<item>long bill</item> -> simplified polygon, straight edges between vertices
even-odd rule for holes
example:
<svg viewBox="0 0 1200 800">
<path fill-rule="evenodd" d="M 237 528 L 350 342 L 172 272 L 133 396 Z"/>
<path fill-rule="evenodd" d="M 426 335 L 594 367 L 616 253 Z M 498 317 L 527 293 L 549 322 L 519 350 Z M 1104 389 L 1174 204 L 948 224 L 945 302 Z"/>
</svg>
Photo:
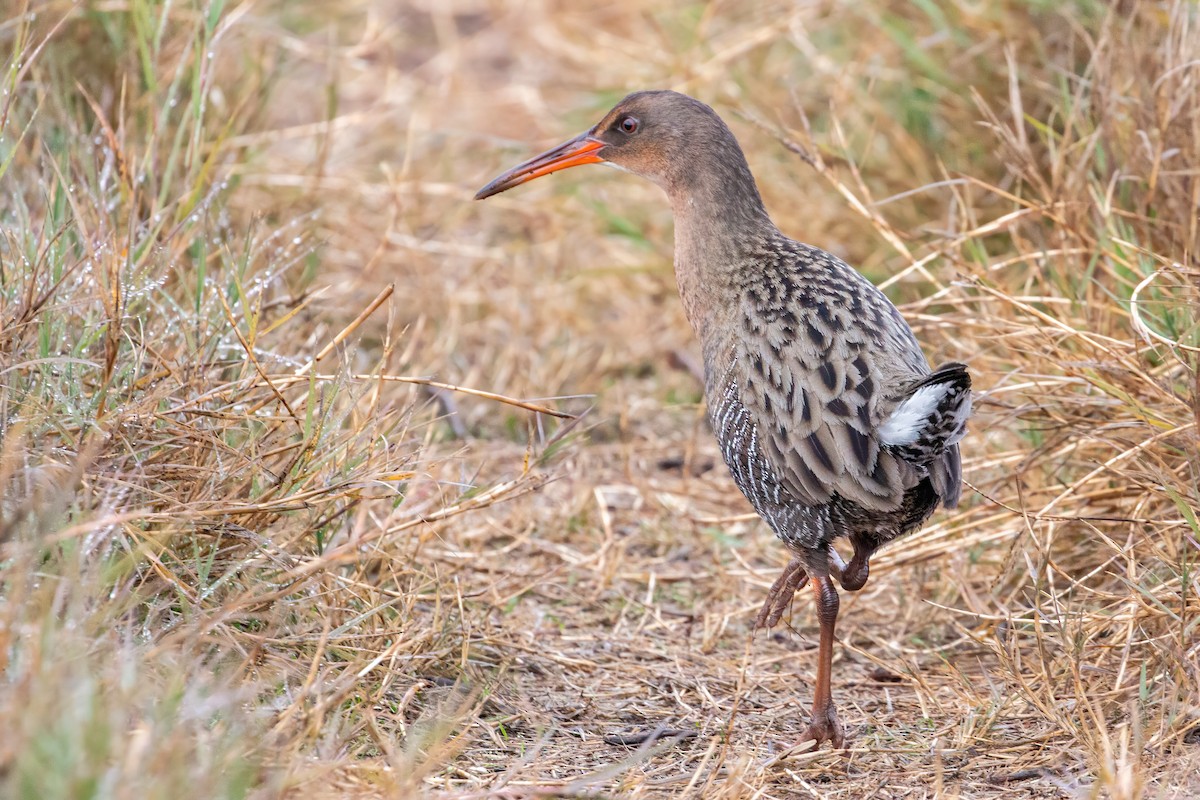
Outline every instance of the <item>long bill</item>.
<svg viewBox="0 0 1200 800">
<path fill-rule="evenodd" d="M 606 143 L 592 137 L 590 130 L 550 150 L 520 164 L 499 176 L 484 187 L 476 194 L 474 199 L 479 200 L 492 196 L 547 174 L 583 164 L 600 163 L 605 160 L 596 154 Z"/>
</svg>

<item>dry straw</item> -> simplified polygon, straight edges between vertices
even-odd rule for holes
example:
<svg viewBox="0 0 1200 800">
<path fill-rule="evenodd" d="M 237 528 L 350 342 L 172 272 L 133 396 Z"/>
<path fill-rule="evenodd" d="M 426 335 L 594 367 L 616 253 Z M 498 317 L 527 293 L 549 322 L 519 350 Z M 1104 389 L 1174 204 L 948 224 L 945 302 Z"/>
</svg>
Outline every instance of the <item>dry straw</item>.
<svg viewBox="0 0 1200 800">
<path fill-rule="evenodd" d="M 1188 798 L 1200 795 L 1199 452 L 1200 24 L 1194 3 L 796 3 L 676 5 L 379 2 L 265 4 L 136 0 L 82 6 L 53 0 L 0 11 L 0 221 L 0 794 L 16 797 L 704 797 L 1033 797 Z M 751 640 L 747 626 L 786 555 L 755 520 L 720 465 L 699 404 L 694 347 L 674 294 L 668 210 L 656 189 L 600 170 L 555 176 L 480 212 L 467 198 L 496 169 L 584 126 L 626 89 L 668 85 L 710 101 L 734 126 L 780 228 L 857 263 L 900 302 L 933 360 L 968 360 L 981 393 L 967 453 L 965 505 L 882 555 L 865 591 L 844 598 L 837 672 L 844 718 L 855 737 L 847 754 L 787 752 L 802 727 L 816 652 L 811 607 L 797 602 L 787 629 Z"/>
</svg>

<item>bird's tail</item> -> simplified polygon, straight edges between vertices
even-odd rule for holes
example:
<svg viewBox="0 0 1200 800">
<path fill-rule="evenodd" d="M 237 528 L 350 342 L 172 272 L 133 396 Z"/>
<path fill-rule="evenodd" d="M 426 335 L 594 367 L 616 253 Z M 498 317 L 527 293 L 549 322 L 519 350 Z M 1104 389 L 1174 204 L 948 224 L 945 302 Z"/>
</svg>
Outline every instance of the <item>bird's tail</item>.
<svg viewBox="0 0 1200 800">
<path fill-rule="evenodd" d="M 964 363 L 948 362 L 909 386 L 904 397 L 879 429 L 881 442 L 909 462 L 921 466 L 929 465 L 965 436 L 967 421 L 971 413 L 971 380 Z"/>
</svg>

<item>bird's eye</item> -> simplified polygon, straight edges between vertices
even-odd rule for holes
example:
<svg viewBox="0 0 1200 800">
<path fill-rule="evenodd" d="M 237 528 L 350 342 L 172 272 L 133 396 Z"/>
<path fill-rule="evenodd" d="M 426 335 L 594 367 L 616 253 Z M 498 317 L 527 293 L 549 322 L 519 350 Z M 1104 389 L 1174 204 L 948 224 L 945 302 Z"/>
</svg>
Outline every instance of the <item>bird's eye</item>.
<svg viewBox="0 0 1200 800">
<path fill-rule="evenodd" d="M 629 116 L 622 119 L 620 123 L 620 129 L 627 134 L 632 134 L 637 132 L 640 124 L 638 119 L 631 116 Z"/>
</svg>

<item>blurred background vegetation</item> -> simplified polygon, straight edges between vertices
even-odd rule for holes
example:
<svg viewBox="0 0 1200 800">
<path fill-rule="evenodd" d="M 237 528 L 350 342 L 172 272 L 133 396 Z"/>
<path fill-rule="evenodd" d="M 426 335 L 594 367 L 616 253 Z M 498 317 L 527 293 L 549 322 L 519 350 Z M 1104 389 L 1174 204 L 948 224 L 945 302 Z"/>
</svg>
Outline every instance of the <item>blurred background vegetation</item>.
<svg viewBox="0 0 1200 800">
<path fill-rule="evenodd" d="M 1194 2 L 840 0 L 578 5 L 550 0 L 351 0 L 341 3 L 196 0 L 29 1 L 0 5 L 0 757 L 0 796 L 25 798 L 464 797 L 1193 797 L 1200 793 L 1198 349 L 1200 178 L 1200 12 Z M 611 170 L 573 170 L 476 206 L 469 197 L 497 171 L 589 126 L 628 90 L 674 87 L 712 104 L 740 138 L 774 219 L 786 233 L 846 257 L 900 303 L 932 360 L 967 360 L 981 396 L 966 455 L 964 506 L 883 555 L 866 591 L 844 600 L 835 678 L 853 748 L 765 764 L 802 729 L 814 659 L 811 608 L 797 602 L 790 629 L 750 642 L 748 625 L 785 555 L 734 490 L 703 422 L 697 351 L 675 296 L 670 213 L 657 188 Z M 673 747 L 636 751 L 603 743 L 605 734 L 662 724 L 696 734 Z"/>
</svg>

